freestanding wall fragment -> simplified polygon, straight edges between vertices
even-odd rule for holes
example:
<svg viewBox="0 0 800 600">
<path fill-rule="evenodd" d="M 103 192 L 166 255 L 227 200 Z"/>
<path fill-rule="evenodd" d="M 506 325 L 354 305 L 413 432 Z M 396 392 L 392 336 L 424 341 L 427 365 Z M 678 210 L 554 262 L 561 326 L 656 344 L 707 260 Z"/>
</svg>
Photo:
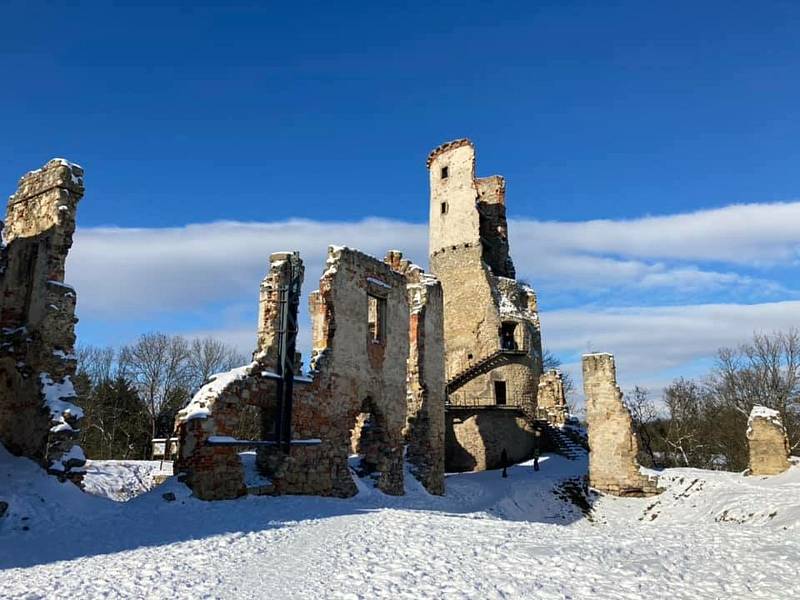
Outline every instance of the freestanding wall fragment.
<svg viewBox="0 0 800 600">
<path fill-rule="evenodd" d="M 9 198 L 0 267 L 0 440 L 12 453 L 34 459 L 60 477 L 80 480 L 86 458 L 74 441 L 82 411 L 71 402 L 76 398 L 71 379 L 75 374 L 74 335 L 76 294 L 72 288 L 64 284 L 65 262 L 72 243 L 77 206 L 84 192 L 82 168 L 63 159 L 53 159 L 40 169 L 28 173 L 21 178 L 17 192 Z"/>
<path fill-rule="evenodd" d="M 400 251 L 390 251 L 384 260 L 391 268 L 406 275 L 409 309 L 409 349 L 407 383 L 407 423 L 405 433 L 407 448 L 406 458 L 414 474 L 431 494 L 444 494 L 445 452 L 445 401 L 443 315 L 443 296 L 441 284 L 437 279 L 403 257 Z"/>
<path fill-rule="evenodd" d="M 777 475 L 789 469 L 789 444 L 787 435 L 779 412 L 764 406 L 756 405 L 751 411 L 748 421 L 747 437 L 749 449 L 749 475 Z"/>
<path fill-rule="evenodd" d="M 609 353 L 583 354 L 582 366 L 590 451 L 589 458 L 589 485 L 599 491 L 621 496 L 646 496 L 658 493 L 656 482 L 642 474 L 637 460 L 638 442 L 632 428 L 632 419 L 623 402 L 623 396 L 617 384 L 614 357 Z"/>
</svg>

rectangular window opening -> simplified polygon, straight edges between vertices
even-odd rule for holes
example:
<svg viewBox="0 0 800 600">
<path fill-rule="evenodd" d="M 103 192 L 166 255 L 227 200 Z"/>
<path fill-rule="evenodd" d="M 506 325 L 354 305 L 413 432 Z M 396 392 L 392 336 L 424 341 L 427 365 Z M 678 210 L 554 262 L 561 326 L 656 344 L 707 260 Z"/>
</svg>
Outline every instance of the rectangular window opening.
<svg viewBox="0 0 800 600">
<path fill-rule="evenodd" d="M 449 167 L 445 166 L 441 168 L 441 179 L 447 179 L 449 176 Z"/>
<path fill-rule="evenodd" d="M 385 341 L 386 325 L 386 299 L 368 295 L 368 328 L 370 341 L 377 343 Z"/>
<path fill-rule="evenodd" d="M 442 202 L 441 205 L 441 214 L 447 214 L 448 209 L 448 205 L 447 202 Z"/>
<path fill-rule="evenodd" d="M 506 397 L 506 381 L 494 381 L 495 393 L 495 400 L 497 405 L 506 405 L 507 398 Z"/>
</svg>

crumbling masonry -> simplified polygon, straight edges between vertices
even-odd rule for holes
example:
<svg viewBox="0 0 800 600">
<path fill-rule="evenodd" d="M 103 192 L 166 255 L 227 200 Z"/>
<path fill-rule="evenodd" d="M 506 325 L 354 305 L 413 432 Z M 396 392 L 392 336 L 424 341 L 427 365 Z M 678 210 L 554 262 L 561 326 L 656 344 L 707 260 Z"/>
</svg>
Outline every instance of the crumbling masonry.
<svg viewBox="0 0 800 600">
<path fill-rule="evenodd" d="M 562 373 L 555 369 L 550 369 L 541 376 L 538 386 L 537 405 L 537 411 L 539 415 L 544 417 L 548 423 L 558 426 L 564 426 L 570 416 L 565 394 Z"/>
<path fill-rule="evenodd" d="M 264 443 L 271 439 L 270 423 L 274 421 L 275 368 L 277 364 L 278 290 L 285 284 L 291 262 L 301 269 L 297 254 L 283 253 L 272 255 L 270 270 L 261 287 L 257 347 L 252 364 L 221 375 L 202 388 L 178 417 L 180 445 L 176 467 L 199 498 L 212 499 L 236 497 L 247 492 L 246 476 L 237 452 L 245 447 L 257 445 L 259 471 L 270 478 L 269 493 L 350 496 L 358 491 L 350 469 L 373 480 L 378 488 L 391 495 L 404 493 L 404 450 L 412 471 L 431 493 L 444 492 L 444 390 L 441 313 L 442 293 L 438 281 L 392 251 L 384 262 L 347 248 L 331 246 L 319 289 L 309 295 L 313 341 L 310 376 L 295 378 L 291 426 L 294 439 L 310 443 L 293 446 L 288 455 L 273 445 L 255 444 L 233 439 L 242 405 L 252 404 L 262 409 Z M 362 451 L 359 459 L 350 460 L 351 448 Z"/>
<path fill-rule="evenodd" d="M 749 475 L 775 475 L 786 471 L 790 466 L 788 458 L 790 452 L 788 438 L 778 411 L 757 404 L 752 410 L 748 420 L 747 437 L 749 449 Z"/>
<path fill-rule="evenodd" d="M 639 448 L 637 439 L 632 427 L 632 419 L 623 402 L 623 396 L 617 384 L 614 356 L 606 353 L 583 354 L 582 365 L 590 450 L 589 459 L 589 485 L 599 491 L 621 496 L 646 496 L 659 493 L 656 482 L 641 473 L 637 458 Z"/>
<path fill-rule="evenodd" d="M 74 441 L 82 411 L 71 402 L 76 399 L 71 380 L 75 372 L 74 335 L 76 296 L 74 290 L 64 283 L 66 257 L 72 245 L 77 206 L 84 192 L 82 168 L 62 159 L 53 159 L 40 169 L 28 173 L 21 178 L 17 192 L 9 198 L 0 261 L 0 440 L 11 453 L 33 459 L 58 476 L 78 481 L 82 476 L 85 457 Z"/>
<path fill-rule="evenodd" d="M 536 416 L 536 396 L 541 371 L 541 340 L 536 295 L 530 287 L 517 280 L 509 250 L 505 202 L 505 180 L 499 176 L 477 178 L 475 174 L 475 148 L 469 140 L 461 139 L 441 145 L 431 152 L 427 161 L 430 185 L 429 249 L 431 271 L 441 282 L 444 294 L 444 326 L 445 370 L 447 381 L 447 468 L 451 471 L 480 470 L 500 467 L 503 449 L 513 463 L 530 457 L 534 443 L 532 423 Z"/>
</svg>

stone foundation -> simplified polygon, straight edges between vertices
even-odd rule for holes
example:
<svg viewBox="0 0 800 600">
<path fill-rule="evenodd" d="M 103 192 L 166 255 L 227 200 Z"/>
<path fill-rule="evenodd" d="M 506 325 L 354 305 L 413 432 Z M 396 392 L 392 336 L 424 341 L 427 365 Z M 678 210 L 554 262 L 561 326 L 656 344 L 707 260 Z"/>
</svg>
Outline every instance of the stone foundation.
<svg viewBox="0 0 800 600">
<path fill-rule="evenodd" d="M 30 172 L 21 178 L 17 192 L 9 198 L 0 263 L 0 440 L 11 453 L 33 459 L 58 476 L 79 482 L 82 477 L 85 458 L 81 449 L 74 444 L 82 411 L 74 404 L 75 394 L 71 380 L 75 373 L 74 335 L 76 294 L 74 290 L 64 283 L 65 263 L 72 241 L 78 204 L 84 193 L 82 168 L 63 159 L 53 159 L 40 169 Z"/>
<path fill-rule="evenodd" d="M 642 474 L 637 460 L 638 441 L 633 431 L 631 416 L 624 404 L 622 394 L 617 384 L 614 357 L 609 353 L 583 354 L 582 366 L 590 451 L 589 458 L 589 485 L 602 492 L 622 496 L 647 496 L 659 493 L 656 482 Z"/>
<path fill-rule="evenodd" d="M 533 428 L 525 414 L 520 409 L 496 407 L 479 409 L 459 408 L 451 408 L 446 413 L 446 462 L 448 472 L 479 471 L 502 468 L 501 452 L 506 451 L 509 463 L 518 463 L 530 459 L 533 454 L 535 441 Z"/>
<path fill-rule="evenodd" d="M 789 469 L 789 445 L 788 438 L 778 411 L 757 404 L 751 411 L 748 422 L 747 437 L 749 449 L 749 475 L 777 475 Z"/>
</svg>

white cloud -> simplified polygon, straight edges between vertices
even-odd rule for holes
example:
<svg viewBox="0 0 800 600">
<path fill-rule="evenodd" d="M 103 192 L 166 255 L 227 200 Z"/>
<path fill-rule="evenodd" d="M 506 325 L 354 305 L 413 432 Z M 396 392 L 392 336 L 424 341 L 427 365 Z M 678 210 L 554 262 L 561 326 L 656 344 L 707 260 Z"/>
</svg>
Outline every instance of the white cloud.
<svg viewBox="0 0 800 600">
<path fill-rule="evenodd" d="M 656 387 L 668 382 L 672 377 L 665 377 L 663 373 L 687 368 L 692 362 L 713 356 L 719 348 L 734 346 L 749 340 L 755 332 L 785 331 L 800 324 L 800 300 L 755 304 L 710 304 L 661 307 L 637 307 L 594 309 L 587 308 L 550 311 L 542 315 L 543 338 L 547 347 L 556 353 L 573 354 L 594 351 L 612 352 L 616 356 L 619 380 L 624 387 L 639 385 Z M 577 361 L 569 365 L 569 370 L 579 377 L 580 366 Z"/>
<path fill-rule="evenodd" d="M 623 384 L 663 382 L 668 373 L 712 354 L 719 347 L 744 341 L 757 329 L 784 329 L 796 323 L 800 308 L 797 293 L 771 278 L 777 265 L 784 275 L 797 272 L 800 237 L 800 202 L 780 204 L 740 205 L 688 214 L 627 220 L 561 223 L 518 220 L 510 225 L 512 250 L 518 271 L 539 289 L 543 307 L 579 306 L 570 310 L 549 310 L 542 315 L 544 341 L 551 350 L 575 355 L 590 348 L 616 352 Z M 79 228 L 69 261 L 68 279 L 79 291 L 79 313 L 84 324 L 97 321 L 138 323 L 157 318 L 160 325 L 174 319 L 178 330 L 218 335 L 247 353 L 253 348 L 258 284 L 267 269 L 269 253 L 281 250 L 299 250 L 306 266 L 305 292 L 316 288 L 329 244 L 345 244 L 377 256 L 397 247 L 411 259 L 426 265 L 427 225 L 372 218 L 350 223 L 301 220 L 267 223 L 220 222 L 159 229 Z M 714 298 L 729 297 L 733 289 L 743 304 L 700 304 Z M 586 306 L 589 298 L 610 291 L 602 304 Z M 685 306 L 658 306 L 675 301 L 676 293 Z M 207 319 L 219 311 L 219 321 Z"/>
<path fill-rule="evenodd" d="M 668 259 L 686 261 L 710 261 L 728 264 L 759 265 L 796 261 L 800 256 L 800 202 L 734 205 L 722 208 L 683 214 L 625 220 L 596 220 L 581 222 L 542 222 L 523 220 L 515 222 L 516 233 L 523 232 L 522 240 L 519 235 L 513 240 L 517 253 L 521 244 L 551 251 L 555 253 L 614 255 L 642 259 Z"/>
<path fill-rule="evenodd" d="M 425 226 L 377 219 L 369 219 L 356 223 L 328 223 L 300 220 L 271 223 L 220 222 L 173 228 L 136 229 L 126 228 L 82 228 L 77 231 L 68 266 L 68 280 L 78 289 L 81 315 L 89 315 L 133 317 L 174 310 L 188 311 L 212 303 L 239 301 L 243 298 L 257 298 L 258 283 L 266 272 L 270 253 L 283 250 L 299 250 L 306 266 L 306 289 L 313 289 L 322 269 L 329 244 L 348 244 L 380 257 L 391 248 L 405 249 L 408 257 L 422 261 L 427 253 L 427 232 Z"/>
</svg>

